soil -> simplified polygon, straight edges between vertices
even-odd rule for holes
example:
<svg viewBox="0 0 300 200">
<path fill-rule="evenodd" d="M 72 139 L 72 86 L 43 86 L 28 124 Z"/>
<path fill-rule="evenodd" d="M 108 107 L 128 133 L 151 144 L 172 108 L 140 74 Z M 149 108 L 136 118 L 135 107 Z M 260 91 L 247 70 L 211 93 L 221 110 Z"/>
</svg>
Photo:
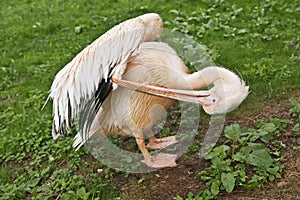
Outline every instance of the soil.
<svg viewBox="0 0 300 200">
<path fill-rule="evenodd" d="M 201 190 L 205 189 L 205 184 L 194 176 L 210 164 L 202 159 L 188 155 L 189 156 L 184 155 L 177 160 L 178 166 L 174 168 L 166 168 L 153 172 L 145 174 L 131 174 L 117 173 L 114 178 L 116 187 L 130 199 L 161 200 L 167 200 L 176 199 L 176 196 L 186 197 L 189 192 L 196 194 Z M 298 138 L 292 134 L 291 127 L 287 127 L 286 132 L 280 136 L 281 141 L 287 146 L 282 151 L 282 155 L 284 159 L 283 163 L 285 167 L 283 171 L 281 179 L 276 179 L 272 182 L 265 183 L 263 187 L 247 190 L 242 188 L 236 187 L 232 193 L 222 192 L 218 197 L 218 199 L 294 199 L 300 199 L 300 150 L 293 150 L 293 146 L 298 146 L 297 142 Z M 268 121 L 269 117 L 295 120 L 288 111 L 292 106 L 287 99 L 283 99 L 277 102 L 274 101 L 265 103 L 262 110 L 254 116 L 242 117 L 238 119 L 232 118 L 226 120 L 226 124 L 237 122 L 242 126 L 250 127 L 256 124 L 258 120 Z M 300 100 L 300 92 L 298 92 L 291 97 Z M 224 138 L 220 138 L 220 141 L 224 141 Z M 202 140 L 196 137 L 195 140 Z"/>
</svg>

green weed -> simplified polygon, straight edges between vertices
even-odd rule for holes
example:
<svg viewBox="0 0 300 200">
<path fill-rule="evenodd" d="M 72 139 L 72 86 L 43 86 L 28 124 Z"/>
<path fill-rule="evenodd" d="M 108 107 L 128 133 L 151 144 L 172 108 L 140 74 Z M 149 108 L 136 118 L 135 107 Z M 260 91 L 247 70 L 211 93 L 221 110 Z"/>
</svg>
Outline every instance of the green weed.
<svg viewBox="0 0 300 200">
<path fill-rule="evenodd" d="M 298 101 L 295 99 L 291 99 L 289 100 L 290 102 L 294 107 L 289 110 L 289 111 L 292 115 L 293 116 L 298 118 L 298 121 L 300 121 L 300 105 L 299 101 Z"/>
</svg>

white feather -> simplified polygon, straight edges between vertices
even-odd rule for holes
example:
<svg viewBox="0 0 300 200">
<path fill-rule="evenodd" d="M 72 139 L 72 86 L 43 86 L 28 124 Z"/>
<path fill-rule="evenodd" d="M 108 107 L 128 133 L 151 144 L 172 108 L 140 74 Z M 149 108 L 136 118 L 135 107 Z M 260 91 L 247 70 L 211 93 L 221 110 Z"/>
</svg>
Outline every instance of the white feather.
<svg viewBox="0 0 300 200">
<path fill-rule="evenodd" d="M 158 14 L 150 13 L 125 21 L 109 30 L 80 52 L 74 59 L 58 72 L 52 84 L 49 96 L 53 101 L 53 119 L 54 121 L 52 134 L 54 139 L 57 137 L 56 133 L 62 132 L 62 128 L 66 123 L 68 131 L 68 126 L 71 122 L 78 114 L 86 101 L 93 97 L 97 88 L 99 83 L 103 79 L 107 80 L 110 76 L 109 72 L 114 68 L 114 71 L 117 71 L 118 76 L 122 76 L 125 70 L 127 61 L 130 56 L 138 47 L 143 41 L 148 41 L 153 40 L 160 36 L 162 29 L 162 21 Z M 77 144 L 81 144 L 82 138 L 76 138 Z M 71 112 L 69 114 L 69 106 Z M 68 117 L 71 113 L 71 118 Z"/>
</svg>

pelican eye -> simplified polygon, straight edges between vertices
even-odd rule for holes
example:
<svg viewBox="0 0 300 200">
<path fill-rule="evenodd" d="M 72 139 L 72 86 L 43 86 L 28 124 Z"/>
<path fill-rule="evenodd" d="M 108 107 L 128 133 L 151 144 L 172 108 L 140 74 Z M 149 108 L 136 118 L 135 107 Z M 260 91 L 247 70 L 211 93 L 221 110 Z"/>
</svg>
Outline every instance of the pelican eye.
<svg viewBox="0 0 300 200">
<path fill-rule="evenodd" d="M 212 98 L 212 102 L 215 103 L 216 101 L 215 97 L 213 100 Z"/>
</svg>

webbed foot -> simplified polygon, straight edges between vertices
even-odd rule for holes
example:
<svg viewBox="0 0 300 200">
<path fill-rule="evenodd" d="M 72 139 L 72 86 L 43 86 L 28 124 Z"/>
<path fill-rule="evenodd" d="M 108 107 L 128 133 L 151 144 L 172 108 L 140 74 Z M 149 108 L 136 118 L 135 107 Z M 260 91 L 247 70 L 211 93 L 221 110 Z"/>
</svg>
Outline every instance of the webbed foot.
<svg viewBox="0 0 300 200">
<path fill-rule="evenodd" d="M 174 144 L 178 142 L 175 137 L 176 136 L 168 136 L 170 137 L 161 138 L 157 139 L 159 138 L 151 137 L 149 138 L 149 142 L 146 147 L 150 149 L 162 149 Z"/>
<path fill-rule="evenodd" d="M 141 161 L 149 167 L 154 168 L 174 167 L 176 167 L 177 166 L 176 161 L 177 156 L 176 154 L 172 154 L 160 153 L 155 156 L 151 156 L 151 158 L 147 160 L 143 160 Z"/>
</svg>

